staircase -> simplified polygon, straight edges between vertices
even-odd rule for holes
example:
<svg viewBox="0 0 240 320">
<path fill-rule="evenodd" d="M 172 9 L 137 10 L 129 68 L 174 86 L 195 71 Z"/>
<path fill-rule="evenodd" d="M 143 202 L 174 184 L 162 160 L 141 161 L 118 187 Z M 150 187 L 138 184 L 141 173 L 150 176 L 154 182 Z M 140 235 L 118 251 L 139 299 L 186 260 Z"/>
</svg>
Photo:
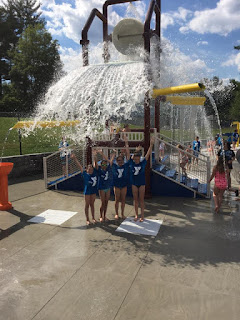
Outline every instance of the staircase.
<svg viewBox="0 0 240 320">
<path fill-rule="evenodd" d="M 208 182 L 210 177 L 211 163 L 209 158 L 203 154 L 199 153 L 194 154 L 188 147 L 182 145 L 183 149 L 177 148 L 178 143 L 168 138 L 168 141 L 160 139 L 159 134 L 155 133 L 155 150 L 152 162 L 152 195 L 162 195 L 203 197 L 210 198 L 210 185 Z M 165 153 L 163 159 L 159 159 L 159 144 L 163 141 L 165 144 Z M 191 161 L 182 168 L 182 160 L 187 158 Z"/>
</svg>

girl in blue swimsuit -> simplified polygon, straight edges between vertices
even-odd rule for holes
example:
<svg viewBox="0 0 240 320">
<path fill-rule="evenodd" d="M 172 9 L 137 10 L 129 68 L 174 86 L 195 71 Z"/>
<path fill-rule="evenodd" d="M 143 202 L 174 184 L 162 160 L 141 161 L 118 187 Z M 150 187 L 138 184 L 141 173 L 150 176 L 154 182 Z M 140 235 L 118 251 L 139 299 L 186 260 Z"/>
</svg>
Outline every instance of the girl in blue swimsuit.
<svg viewBox="0 0 240 320">
<path fill-rule="evenodd" d="M 145 168 L 150 155 L 152 151 L 152 149 L 154 142 L 154 137 L 152 137 L 149 148 L 145 156 L 141 162 L 141 155 L 139 152 L 139 146 L 136 150 L 130 161 L 130 177 L 132 185 L 132 189 L 135 211 L 135 217 L 134 221 L 138 221 L 138 206 L 140 203 L 141 213 L 141 217 L 139 220 L 141 223 L 144 219 L 144 207 L 145 185 Z"/>
<path fill-rule="evenodd" d="M 115 220 L 119 219 L 119 212 L 118 214 L 119 206 L 120 201 L 121 203 L 121 213 L 122 219 L 123 219 L 127 218 L 124 216 L 125 203 L 127 191 L 127 186 L 129 182 L 129 164 L 130 154 L 127 137 L 125 136 L 124 138 L 125 142 L 126 154 L 127 162 L 124 163 L 124 157 L 123 155 L 119 155 L 116 159 L 116 163 L 110 163 L 110 165 L 112 165 L 113 178 L 113 182 L 115 198 Z"/>
<path fill-rule="evenodd" d="M 109 163 L 107 163 L 113 160 L 108 160 L 108 158 L 103 154 L 102 150 L 97 150 L 98 153 L 102 155 L 103 159 L 101 162 L 101 164 L 98 169 L 98 178 L 99 176 L 98 185 L 99 195 L 101 200 L 100 213 L 100 222 L 106 221 L 110 220 L 106 217 L 107 208 L 108 206 L 108 202 L 110 198 L 111 178 L 111 167 Z"/>
<path fill-rule="evenodd" d="M 98 166 L 96 156 L 96 152 L 93 151 L 94 157 L 94 165 L 90 164 L 88 165 L 86 170 L 84 170 L 82 166 L 75 156 L 75 154 L 72 154 L 71 156 L 79 167 L 84 179 L 84 190 L 85 208 L 86 222 L 88 226 L 91 223 L 89 219 L 89 207 L 91 208 L 92 220 L 93 224 L 97 223 L 96 222 L 95 217 L 95 212 L 94 203 L 96 198 L 98 177 Z"/>
</svg>

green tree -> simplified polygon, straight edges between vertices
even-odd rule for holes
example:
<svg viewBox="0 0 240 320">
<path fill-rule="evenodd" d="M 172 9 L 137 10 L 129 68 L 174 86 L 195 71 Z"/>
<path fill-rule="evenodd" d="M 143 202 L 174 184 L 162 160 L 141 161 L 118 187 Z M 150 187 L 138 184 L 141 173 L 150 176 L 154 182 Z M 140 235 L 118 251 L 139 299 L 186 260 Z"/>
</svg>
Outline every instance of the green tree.
<svg viewBox="0 0 240 320">
<path fill-rule="evenodd" d="M 62 65 L 59 54 L 58 49 L 59 46 L 57 41 L 52 39 L 51 35 L 45 28 L 43 24 L 37 24 L 34 26 L 29 26 L 22 34 L 14 51 L 11 55 L 13 66 L 10 73 L 11 79 L 12 89 L 16 93 L 15 98 L 20 101 L 19 107 L 21 111 L 31 112 L 36 104 L 43 95 L 56 76 L 61 75 L 62 71 Z"/>
<path fill-rule="evenodd" d="M 40 18 L 41 13 L 39 11 L 40 5 L 37 0 L 5 0 L 0 8 L 0 98 L 3 93 L 2 90 L 2 82 L 10 80 L 11 60 L 10 56 L 12 51 L 14 50 L 17 44 L 19 38 L 23 31 L 30 25 L 34 25 L 37 23 L 44 23 L 44 20 Z"/>
<path fill-rule="evenodd" d="M 232 93 L 234 88 L 232 82 L 228 85 L 224 85 L 222 80 L 219 77 L 215 76 L 211 79 L 204 79 L 203 81 L 206 86 L 206 87 L 210 92 L 216 104 L 221 122 L 222 125 L 226 125 L 228 126 L 231 122 L 231 115 L 230 108 L 231 110 Z M 208 97 L 205 104 L 207 112 L 207 115 L 215 115 L 215 112 L 211 103 Z"/>
<path fill-rule="evenodd" d="M 231 116 L 234 121 L 240 121 L 240 82 L 233 80 L 231 80 L 232 83 L 234 87 L 233 93 L 233 97 L 231 103 Z"/>
</svg>

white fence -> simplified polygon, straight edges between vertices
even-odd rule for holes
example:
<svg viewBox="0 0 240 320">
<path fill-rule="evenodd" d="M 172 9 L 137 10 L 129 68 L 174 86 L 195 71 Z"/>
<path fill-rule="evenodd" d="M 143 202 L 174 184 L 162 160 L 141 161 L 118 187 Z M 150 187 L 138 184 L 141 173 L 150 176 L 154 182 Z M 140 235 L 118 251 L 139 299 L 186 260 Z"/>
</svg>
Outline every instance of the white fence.
<svg viewBox="0 0 240 320">
<path fill-rule="evenodd" d="M 79 171 L 79 168 L 71 157 L 71 154 L 74 153 L 76 157 L 83 167 L 87 166 L 86 165 L 86 153 L 84 148 L 79 146 L 69 146 L 48 156 L 43 159 L 44 179 L 46 188 L 51 185 L 57 185 L 58 181 L 62 181 L 66 179 L 70 176 L 76 175 Z"/>
<path fill-rule="evenodd" d="M 144 139 L 144 132 L 121 132 L 117 133 L 103 133 L 95 135 L 93 138 L 94 141 L 110 141 L 115 139 L 119 139 L 124 140 L 124 136 L 127 136 L 129 142 L 130 141 L 143 141 Z"/>
</svg>

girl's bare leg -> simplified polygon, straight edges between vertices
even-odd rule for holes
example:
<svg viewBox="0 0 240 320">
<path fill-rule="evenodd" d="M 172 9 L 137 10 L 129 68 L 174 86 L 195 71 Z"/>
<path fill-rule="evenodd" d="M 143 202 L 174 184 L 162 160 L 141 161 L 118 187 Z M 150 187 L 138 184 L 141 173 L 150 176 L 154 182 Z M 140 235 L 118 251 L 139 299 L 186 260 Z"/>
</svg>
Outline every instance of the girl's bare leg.
<svg viewBox="0 0 240 320">
<path fill-rule="evenodd" d="M 106 192 L 108 193 L 104 192 L 105 194 L 104 210 L 104 218 L 103 216 L 104 220 L 104 221 L 108 221 L 110 219 L 106 218 L 106 214 L 108 205 L 108 202 L 110 198 L 110 189 Z"/>
<path fill-rule="evenodd" d="M 125 187 L 120 190 L 121 198 L 121 213 L 122 219 L 125 219 L 126 218 L 124 214 L 125 204 L 126 197 L 127 191 L 127 187 Z"/>
<path fill-rule="evenodd" d="M 119 219 L 119 214 L 118 212 L 120 199 L 121 197 L 121 189 L 119 188 L 114 187 L 115 201 L 115 219 Z"/>
<path fill-rule="evenodd" d="M 223 188 L 223 190 L 221 189 L 219 193 L 219 210 L 222 204 L 223 196 L 223 195 L 225 191 Z"/>
<path fill-rule="evenodd" d="M 145 189 L 145 185 L 141 186 L 140 185 L 139 192 L 139 199 L 141 211 L 141 216 L 140 221 L 141 223 L 144 219 L 144 210 L 145 206 L 144 203 Z"/>
<path fill-rule="evenodd" d="M 134 221 L 137 221 L 138 217 L 138 192 L 139 191 L 138 187 L 137 187 L 134 185 L 132 185 L 132 189 L 133 197 L 135 212 L 135 217 Z"/>
<path fill-rule="evenodd" d="M 99 190 L 99 195 L 101 200 L 100 213 L 100 222 L 103 222 L 103 215 L 105 203 L 105 192 L 103 190 Z"/>
<path fill-rule="evenodd" d="M 90 223 L 89 217 L 89 213 L 90 199 L 91 195 L 85 195 L 85 210 L 86 222 L 88 226 Z"/>
<path fill-rule="evenodd" d="M 94 203 L 96 198 L 96 194 L 91 194 L 90 197 L 90 205 L 92 217 L 93 223 L 96 223 L 95 216 L 95 212 Z"/>
<path fill-rule="evenodd" d="M 215 186 L 214 185 L 213 193 L 213 197 L 215 205 L 215 212 L 218 213 L 219 209 L 219 189 Z"/>
</svg>

